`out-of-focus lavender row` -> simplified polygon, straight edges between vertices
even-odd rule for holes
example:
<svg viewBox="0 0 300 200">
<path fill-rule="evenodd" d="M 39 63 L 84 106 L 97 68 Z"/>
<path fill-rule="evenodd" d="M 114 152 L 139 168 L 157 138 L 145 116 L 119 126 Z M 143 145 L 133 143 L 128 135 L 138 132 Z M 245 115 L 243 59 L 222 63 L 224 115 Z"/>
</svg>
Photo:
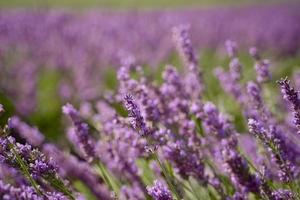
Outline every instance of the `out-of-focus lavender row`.
<svg viewBox="0 0 300 200">
<path fill-rule="evenodd" d="M 0 26 L 1 54 L 6 53 L 8 49 L 15 47 L 32 55 L 41 62 L 51 64 L 55 66 L 76 65 L 87 62 L 84 58 L 92 58 L 101 63 L 109 62 L 114 64 L 119 53 L 125 51 L 133 54 L 143 62 L 158 62 L 170 53 L 172 46 L 169 35 L 172 26 L 184 23 L 190 23 L 194 42 L 196 47 L 216 47 L 223 44 L 226 39 L 230 38 L 236 41 L 241 45 L 257 45 L 266 49 L 271 48 L 282 53 L 295 53 L 299 48 L 300 42 L 299 5 L 287 6 L 272 6 L 261 7 L 221 8 L 190 10 L 167 11 L 131 12 L 93 11 L 80 14 L 66 11 L 29 11 L 21 10 L 0 12 Z"/>
<path fill-rule="evenodd" d="M 221 8 L 194 10 L 176 11 L 117 12 L 107 11 L 93 11 L 81 13 L 75 13 L 68 11 L 36 11 L 14 10 L 0 12 L 0 67 L 1 71 L 0 82 L 1 89 L 10 96 L 14 98 L 18 110 L 27 114 L 34 106 L 37 77 L 37 73 L 41 70 L 41 65 L 60 70 L 69 76 L 62 82 L 60 90 L 63 96 L 70 97 L 72 90 L 81 91 L 76 97 L 86 100 L 94 99 L 98 92 L 96 85 L 100 87 L 101 83 L 99 76 L 103 68 L 108 65 L 118 66 L 121 58 L 130 54 L 134 55 L 140 63 L 155 65 L 170 56 L 174 50 L 173 44 L 170 40 L 170 31 L 173 26 L 187 23 L 191 25 L 192 40 L 196 49 L 200 49 L 205 47 L 216 48 L 223 45 L 225 39 L 230 38 L 236 41 L 242 46 L 250 46 L 255 45 L 263 49 L 271 49 L 276 52 L 284 54 L 292 54 L 298 52 L 300 45 L 300 15 L 299 11 L 300 5 L 272 5 L 274 6 L 235 8 Z"/>
</svg>

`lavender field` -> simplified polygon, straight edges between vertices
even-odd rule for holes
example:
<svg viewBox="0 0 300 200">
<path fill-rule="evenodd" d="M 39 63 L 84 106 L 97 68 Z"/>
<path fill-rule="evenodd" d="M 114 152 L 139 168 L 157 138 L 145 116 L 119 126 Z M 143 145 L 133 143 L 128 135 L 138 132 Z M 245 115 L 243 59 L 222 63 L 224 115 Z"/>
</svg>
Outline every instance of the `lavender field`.
<svg viewBox="0 0 300 200">
<path fill-rule="evenodd" d="M 9 200 L 222 200 L 300 200 L 300 4 L 295 2 L 266 4 L 202 7 L 198 5 L 191 8 L 136 10 L 94 9 L 83 10 L 51 8 L 16 8 L 13 1 L 0 9 L 0 199 Z"/>
</svg>

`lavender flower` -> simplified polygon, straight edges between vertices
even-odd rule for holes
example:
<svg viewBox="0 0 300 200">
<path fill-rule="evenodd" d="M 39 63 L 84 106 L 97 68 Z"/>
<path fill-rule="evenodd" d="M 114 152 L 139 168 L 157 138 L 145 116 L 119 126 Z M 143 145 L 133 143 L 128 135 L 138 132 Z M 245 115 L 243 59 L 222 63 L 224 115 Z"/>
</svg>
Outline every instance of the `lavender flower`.
<svg viewBox="0 0 300 200">
<path fill-rule="evenodd" d="M 295 198 L 294 194 L 290 191 L 285 189 L 279 189 L 275 191 L 272 194 L 274 200 L 284 200 L 288 199 L 291 200 L 295 199 Z"/>
<path fill-rule="evenodd" d="M 25 123 L 21 121 L 18 117 L 14 116 L 15 117 L 10 118 L 8 122 L 8 124 L 9 128 L 18 131 L 18 132 L 22 137 L 26 139 L 27 142 L 35 146 L 37 146 L 41 145 L 44 140 L 44 137 L 39 131 L 36 127 L 31 127 Z"/>
<path fill-rule="evenodd" d="M 106 187 L 102 184 L 100 184 L 104 182 L 97 175 L 95 171 L 85 162 L 78 160 L 75 156 L 66 154 L 67 153 L 60 151 L 57 147 L 52 144 L 45 144 L 43 147 L 43 151 L 48 155 L 52 157 L 58 164 L 59 168 L 59 172 L 61 176 L 75 178 L 80 180 L 87 185 L 87 186 L 97 198 L 101 199 L 106 200 L 110 199 L 110 193 Z"/>
<path fill-rule="evenodd" d="M 84 154 L 84 156 L 86 156 L 89 161 L 91 161 L 95 155 L 94 148 L 94 143 L 92 139 L 89 135 L 89 129 L 87 124 L 82 122 L 78 112 L 71 104 L 65 104 L 67 105 L 63 106 L 63 113 L 69 116 L 71 119 L 75 127 L 75 131 L 73 136 L 75 137 L 75 141 L 78 142 L 79 147 L 83 150 Z"/>
<path fill-rule="evenodd" d="M 173 198 L 170 191 L 168 189 L 164 184 L 157 180 L 154 181 L 154 186 L 150 187 L 147 187 L 148 192 L 154 199 L 155 200 L 173 200 Z"/>
<path fill-rule="evenodd" d="M 268 60 L 261 60 L 261 58 L 258 51 L 256 47 L 251 47 L 249 50 L 249 54 L 254 58 L 256 62 L 254 67 L 256 71 L 257 76 L 256 79 L 258 83 L 264 83 L 269 81 L 270 79 L 270 71 L 269 73 L 270 61 Z"/>
<path fill-rule="evenodd" d="M 199 98 L 199 97 L 204 89 L 204 86 L 202 78 L 202 73 L 199 69 L 198 65 L 198 61 L 196 57 L 196 55 L 192 46 L 188 31 L 189 27 L 186 25 L 182 25 L 173 28 L 173 39 L 175 42 L 177 50 L 181 56 L 183 60 L 185 65 L 189 70 L 185 80 L 187 88 L 187 92 L 195 99 Z"/>
<path fill-rule="evenodd" d="M 243 102 L 242 88 L 240 84 L 239 85 L 238 80 L 240 76 L 238 72 L 234 70 L 238 70 L 236 69 L 231 69 L 231 71 L 229 73 L 224 71 L 221 67 L 218 67 L 214 69 L 214 73 L 217 78 L 221 84 L 222 88 L 228 93 L 234 97 L 238 102 L 242 104 Z"/>
<path fill-rule="evenodd" d="M 122 186 L 120 193 L 120 199 L 123 200 L 133 199 L 138 200 L 144 200 L 145 198 L 143 192 L 144 191 L 141 191 L 140 187 L 136 186 L 138 185 L 133 184 L 132 186 Z"/>
<path fill-rule="evenodd" d="M 217 137 L 222 138 L 229 136 L 236 133 L 232 130 L 232 126 L 229 122 L 229 121 L 223 114 L 219 113 L 218 109 L 217 108 L 213 103 L 209 102 L 208 102 L 204 104 L 203 109 L 204 112 L 206 116 L 204 119 L 204 123 L 205 127 L 207 130 L 207 132 L 216 134 Z"/>
<path fill-rule="evenodd" d="M 230 68 L 230 74 L 233 80 L 235 81 L 239 81 L 241 78 L 242 66 L 238 58 L 233 58 L 230 62 L 229 66 Z"/>
<path fill-rule="evenodd" d="M 128 115 L 131 119 L 131 123 L 132 127 L 138 131 L 140 135 L 145 136 L 150 134 L 150 131 L 148 127 L 147 127 L 143 117 L 141 114 L 139 109 L 133 98 L 130 94 L 126 94 L 124 98 L 124 104 L 129 113 Z"/>
<path fill-rule="evenodd" d="M 297 129 L 298 129 L 298 133 L 300 134 L 300 100 L 298 92 L 292 87 L 291 88 L 290 82 L 291 81 L 286 78 L 285 79 L 281 79 L 278 83 L 280 85 L 283 98 L 289 102 L 292 108 L 294 117 L 294 121 L 293 122 Z"/>
<path fill-rule="evenodd" d="M 222 140 L 222 144 L 221 151 L 222 157 L 225 163 L 225 168 L 230 175 L 232 177 L 230 177 L 232 181 L 236 186 L 239 190 L 246 192 L 252 192 L 258 194 L 259 194 L 260 190 L 259 188 L 261 183 L 260 184 L 260 179 L 251 174 L 246 160 L 237 152 L 236 145 L 237 145 L 235 140 L 229 139 L 224 139 Z"/>
<path fill-rule="evenodd" d="M 189 175 L 195 178 L 201 184 L 206 182 L 206 178 L 204 174 L 204 165 L 202 160 L 201 155 L 197 150 L 192 147 L 190 147 L 182 141 L 172 142 L 170 141 L 164 148 L 164 154 L 166 158 L 166 159 L 170 160 L 178 174 L 180 174 L 183 178 L 188 179 Z"/>
<path fill-rule="evenodd" d="M 197 67 L 198 63 L 193 49 L 191 43 L 191 41 L 188 34 L 188 29 L 189 29 L 187 25 L 180 25 L 182 26 L 174 27 L 173 30 L 173 38 L 176 44 L 177 49 L 184 61 L 186 66 L 191 69 L 193 70 Z"/>
<path fill-rule="evenodd" d="M 10 184 L 5 184 L 1 179 L 0 182 L 0 195 L 1 199 L 6 200 L 19 199 L 38 200 L 44 200 L 44 198 L 38 195 L 34 189 L 33 187 L 22 185 L 24 186 L 18 187 L 14 187 L 14 186 Z"/>
<path fill-rule="evenodd" d="M 247 198 L 247 194 L 245 193 L 239 192 L 235 192 L 232 198 L 232 200 L 246 200 Z"/>
<path fill-rule="evenodd" d="M 64 182 L 60 178 L 57 173 L 57 168 L 54 162 L 50 159 L 46 158 L 46 156 L 36 149 L 32 149 L 30 145 L 25 145 L 18 143 L 16 143 L 13 137 L 10 136 L 6 138 L 0 137 L 0 150 L 1 164 L 4 163 L 21 171 L 28 180 L 32 186 L 32 189 L 30 188 L 30 194 L 33 189 L 35 194 L 31 194 L 33 199 L 37 199 L 43 194 L 50 197 L 54 195 L 57 196 L 55 193 L 48 191 L 50 189 L 46 187 L 42 187 L 37 184 L 37 181 L 48 182 L 55 189 L 59 192 L 64 194 L 60 194 L 62 200 L 65 199 L 65 195 L 74 200 L 74 198 L 70 192 L 66 187 Z M 24 196 L 25 200 L 26 199 L 31 197 Z M 4 192 L 9 193 L 9 190 Z M 26 196 L 26 190 L 24 194 Z"/>
<path fill-rule="evenodd" d="M 261 95 L 261 87 L 260 89 L 259 85 L 252 81 L 249 81 L 247 84 L 247 92 L 249 95 L 251 102 L 252 103 L 254 108 L 257 109 L 257 110 L 262 108 L 263 104 L 262 98 Z"/>
<path fill-rule="evenodd" d="M 268 151 L 272 154 L 272 158 L 278 166 L 280 170 L 279 172 L 279 176 L 281 181 L 286 182 L 290 181 L 293 176 L 293 170 L 291 162 L 289 161 L 287 156 L 283 148 L 282 142 L 280 138 L 276 135 L 276 132 L 275 127 L 271 126 L 270 125 L 269 130 L 266 130 L 258 121 L 253 119 L 249 119 L 248 121 L 249 131 L 257 137 L 268 149 Z"/>
<path fill-rule="evenodd" d="M 29 167 L 31 168 L 33 175 L 38 177 L 39 176 L 44 176 L 49 174 L 50 175 L 56 174 L 57 170 L 57 166 L 56 163 L 54 163 L 52 158 L 51 157 L 48 161 L 44 155 L 39 155 L 41 156 L 32 163 L 30 163 Z"/>
<path fill-rule="evenodd" d="M 0 180 L 3 180 L 7 182 L 14 183 L 16 185 L 20 185 L 27 181 L 25 179 L 25 178 L 17 169 L 13 168 L 10 166 L 0 161 L 1 165 L 0 166 Z"/>
<path fill-rule="evenodd" d="M 263 60 L 261 61 L 260 61 L 255 64 L 255 68 L 257 76 L 257 78 L 256 76 L 257 82 L 262 83 L 268 82 L 270 79 L 270 71 L 269 73 L 270 61 L 268 60 Z"/>
</svg>

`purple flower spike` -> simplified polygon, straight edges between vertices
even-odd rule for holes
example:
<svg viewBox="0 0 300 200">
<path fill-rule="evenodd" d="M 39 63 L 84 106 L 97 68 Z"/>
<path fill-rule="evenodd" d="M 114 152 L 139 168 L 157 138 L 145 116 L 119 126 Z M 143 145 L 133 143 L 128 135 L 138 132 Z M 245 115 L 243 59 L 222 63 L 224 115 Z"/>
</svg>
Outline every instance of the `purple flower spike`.
<svg viewBox="0 0 300 200">
<path fill-rule="evenodd" d="M 180 25 L 182 26 L 174 27 L 173 30 L 173 38 L 176 44 L 177 49 L 184 61 L 184 62 L 188 68 L 189 67 L 192 70 L 196 68 L 198 64 L 198 62 L 195 55 L 194 50 L 192 47 L 190 38 L 188 33 L 189 27 L 190 26 L 184 25 Z"/>
<path fill-rule="evenodd" d="M 297 127 L 298 131 L 297 133 L 300 134 L 300 103 L 299 92 L 294 89 L 290 84 L 290 80 L 287 79 L 287 76 L 286 78 L 280 80 L 278 83 L 279 84 L 281 88 L 281 92 L 283 96 L 283 98 L 289 102 L 292 108 L 293 112 L 294 119 L 293 122 L 296 127 Z"/>
<path fill-rule="evenodd" d="M 146 125 L 146 124 L 138 106 L 135 102 L 133 98 L 130 94 L 126 94 L 124 98 L 124 103 L 125 107 L 129 113 L 128 115 L 131 119 L 131 123 L 132 127 L 138 131 L 140 135 L 144 136 L 149 134 L 150 132 Z"/>
<path fill-rule="evenodd" d="M 260 183 L 260 179 L 259 179 L 252 174 L 251 175 L 250 170 L 247 162 L 239 153 L 236 148 L 236 142 L 229 139 L 223 139 L 222 142 L 222 146 L 221 151 L 222 157 L 225 163 L 225 167 L 227 172 L 231 175 L 231 179 L 235 186 L 240 189 L 248 192 L 252 192 L 258 194 L 259 192 Z"/>
<path fill-rule="evenodd" d="M 30 165 L 34 174 L 34 175 L 38 176 L 42 176 L 44 174 L 55 174 L 57 170 L 57 166 L 56 165 L 53 161 L 52 159 L 48 160 L 44 159 L 46 158 L 44 157 L 41 159 L 35 160 L 35 162 Z"/>
<path fill-rule="evenodd" d="M 263 102 L 262 103 L 261 91 L 261 87 L 260 89 L 259 85 L 252 81 L 249 81 L 247 85 L 247 92 L 250 97 L 251 102 L 255 108 L 255 109 L 259 109 L 262 108 Z"/>
<path fill-rule="evenodd" d="M 87 123 L 82 122 L 78 111 L 70 104 L 66 104 L 62 109 L 63 109 L 63 113 L 69 116 L 71 119 L 75 127 L 74 133 L 73 136 L 75 137 L 74 140 L 79 146 L 83 152 L 86 157 L 88 161 L 92 161 L 95 155 L 95 149 L 94 151 L 95 146 L 94 142 L 90 136 L 89 135 L 89 128 Z"/>
<path fill-rule="evenodd" d="M 192 46 L 191 41 L 189 34 L 189 26 L 185 25 L 181 25 L 173 28 L 173 38 L 175 42 L 177 50 L 181 56 L 183 60 L 185 65 L 188 69 L 188 72 L 186 76 L 186 80 L 187 92 L 193 96 L 192 98 L 197 99 L 204 89 L 204 86 L 202 77 L 202 73 L 198 66 L 198 60 L 196 56 L 195 52 Z"/>
<path fill-rule="evenodd" d="M 291 163 L 288 159 L 283 145 L 283 141 L 278 137 L 276 133 L 276 129 L 274 126 L 270 126 L 268 130 L 258 121 L 254 119 L 249 119 L 248 122 L 249 131 L 262 142 L 270 153 L 271 153 L 272 159 L 277 165 L 279 169 L 279 173 L 278 174 L 281 181 L 286 182 L 290 181 L 293 176 L 293 167 Z"/>
<path fill-rule="evenodd" d="M 256 78 L 258 83 L 264 83 L 269 81 L 271 77 L 269 70 L 270 66 L 270 61 L 268 60 L 261 60 L 263 61 L 259 61 L 255 64 L 255 68 L 257 76 Z"/>
<path fill-rule="evenodd" d="M 204 172 L 204 165 L 202 161 L 200 153 L 198 152 L 194 149 L 190 147 L 182 141 L 179 141 L 175 142 L 169 142 L 164 148 L 165 157 L 174 165 L 175 171 L 182 176 L 182 177 L 187 179 L 190 176 L 194 177 L 197 181 L 202 182 L 206 182 L 205 177 L 206 179 Z"/>
<path fill-rule="evenodd" d="M 236 132 L 232 129 L 232 125 L 230 124 L 228 119 L 223 114 L 219 113 L 219 111 L 215 105 L 211 102 L 208 102 L 204 104 L 203 109 L 206 116 L 206 117 L 204 120 L 204 126 L 206 129 L 208 133 L 212 133 L 216 134 L 217 137 L 222 138 L 229 136 L 235 133 Z"/>
<path fill-rule="evenodd" d="M 229 66 L 230 68 L 230 74 L 233 80 L 235 81 L 239 81 L 241 78 L 242 66 L 238 58 L 233 58 L 230 62 Z"/>
<path fill-rule="evenodd" d="M 249 54 L 254 58 L 256 62 L 254 67 L 257 75 L 256 79 L 258 83 L 264 83 L 269 81 L 271 77 L 269 70 L 270 65 L 270 61 L 268 60 L 261 60 L 261 58 L 258 51 L 256 47 L 251 47 L 249 50 Z"/>
<path fill-rule="evenodd" d="M 80 124 L 81 119 L 78 111 L 69 103 L 68 103 L 62 107 L 62 109 L 63 113 L 67 115 L 71 118 L 74 123 L 79 122 Z"/>
<path fill-rule="evenodd" d="M 108 189 L 99 181 L 99 178 L 92 168 L 87 162 L 78 160 L 75 156 L 67 154 L 64 152 L 58 149 L 55 145 L 51 144 L 46 144 L 44 145 L 43 146 L 43 151 L 49 156 L 53 157 L 54 160 L 59 164 L 59 168 L 58 168 L 61 176 L 73 177 L 80 180 L 86 184 L 86 185 L 98 199 L 101 199 L 106 200 L 110 199 L 110 193 Z"/>
<path fill-rule="evenodd" d="M 21 121 L 18 117 L 14 116 L 15 117 L 10 118 L 8 122 L 8 125 L 10 129 L 14 129 L 18 132 L 21 137 L 25 138 L 28 143 L 34 146 L 38 146 L 42 144 L 44 140 L 44 137 L 39 131 L 36 127 L 31 127 L 25 123 Z"/>
<path fill-rule="evenodd" d="M 171 193 L 168 189 L 164 184 L 157 180 L 154 181 L 154 186 L 150 187 L 147 187 L 147 188 L 149 195 L 153 197 L 154 199 L 155 200 L 173 200 Z"/>
</svg>

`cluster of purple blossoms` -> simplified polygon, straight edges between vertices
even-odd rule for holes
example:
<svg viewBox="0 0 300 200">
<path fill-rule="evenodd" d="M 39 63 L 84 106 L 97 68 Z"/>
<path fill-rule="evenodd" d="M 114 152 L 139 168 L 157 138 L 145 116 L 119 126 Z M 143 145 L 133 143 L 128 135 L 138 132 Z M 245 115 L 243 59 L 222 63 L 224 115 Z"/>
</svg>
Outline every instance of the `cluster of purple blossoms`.
<svg viewBox="0 0 300 200">
<path fill-rule="evenodd" d="M 153 200 L 173 200 L 173 198 L 171 193 L 165 185 L 161 182 L 155 179 L 154 184 L 152 187 L 148 187 L 147 189 L 149 194 L 155 199 Z"/>
<path fill-rule="evenodd" d="M 12 136 L 8 136 L 4 138 L 0 137 L 0 160 L 1 170 L 6 166 L 11 167 L 11 170 L 16 170 L 14 179 L 10 182 L 3 182 L 9 180 L 5 178 L 0 180 L 1 189 L 0 195 L 2 199 L 28 199 L 32 200 L 57 199 L 62 200 L 75 199 L 65 183 L 59 176 L 57 172 L 58 168 L 51 158 L 49 159 L 37 149 L 33 149 L 30 145 L 26 144 L 24 145 L 16 142 Z M 21 173 L 16 173 L 18 171 Z"/>
<path fill-rule="evenodd" d="M 1 199 L 6 200 L 16 200 L 20 199 L 37 200 L 45 200 L 43 199 L 52 200 L 67 200 L 67 198 L 61 194 L 60 193 L 50 192 L 44 193 L 45 197 L 41 197 L 41 196 L 37 194 L 33 187 L 24 185 L 22 185 L 18 187 L 12 185 L 8 183 L 4 183 L 1 179 L 0 181 L 0 195 Z"/>
</svg>

